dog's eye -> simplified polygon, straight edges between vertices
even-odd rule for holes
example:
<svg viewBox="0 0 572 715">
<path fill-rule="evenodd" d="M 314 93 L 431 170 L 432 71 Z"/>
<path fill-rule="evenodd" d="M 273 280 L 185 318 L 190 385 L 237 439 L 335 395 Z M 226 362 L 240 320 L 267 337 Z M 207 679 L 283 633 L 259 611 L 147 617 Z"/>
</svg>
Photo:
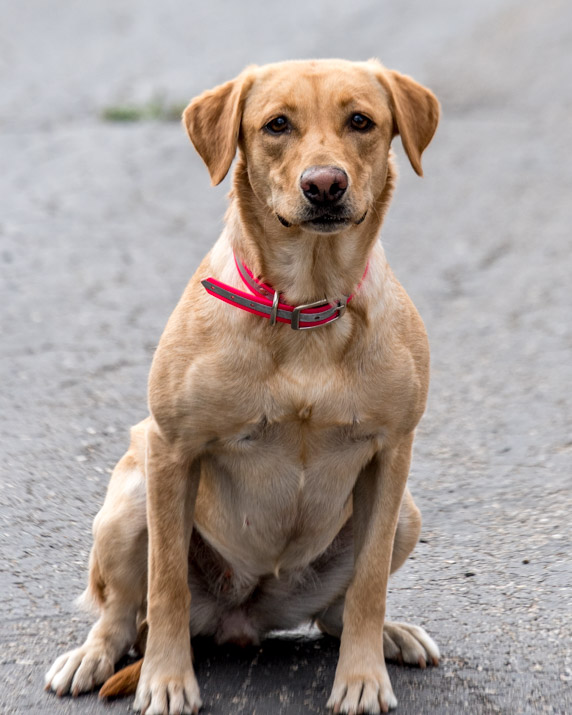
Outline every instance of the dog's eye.
<svg viewBox="0 0 572 715">
<path fill-rule="evenodd" d="M 289 123 L 286 117 L 282 116 L 278 116 L 266 124 L 264 128 L 269 132 L 273 134 L 278 134 L 283 132 L 289 128 Z"/>
<path fill-rule="evenodd" d="M 351 127 L 359 131 L 366 131 L 373 127 L 373 123 L 367 116 L 357 113 L 351 116 L 350 123 Z"/>
</svg>

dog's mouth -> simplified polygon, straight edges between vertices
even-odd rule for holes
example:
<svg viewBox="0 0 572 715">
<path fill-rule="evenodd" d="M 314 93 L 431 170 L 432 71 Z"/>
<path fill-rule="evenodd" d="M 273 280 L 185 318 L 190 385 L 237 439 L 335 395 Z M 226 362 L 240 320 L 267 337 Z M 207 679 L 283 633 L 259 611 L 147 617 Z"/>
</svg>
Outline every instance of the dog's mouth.
<svg viewBox="0 0 572 715">
<path fill-rule="evenodd" d="M 353 216 L 349 214 L 348 210 L 344 208 L 337 210 L 334 208 L 327 211 L 323 211 L 317 214 L 315 213 L 309 216 L 304 216 L 297 224 L 302 228 L 313 232 L 326 233 L 333 233 L 341 230 L 347 227 L 351 224 L 356 225 L 360 225 L 366 218 L 368 211 L 366 210 L 356 221 Z M 283 226 L 290 228 L 293 224 L 276 212 L 276 217 Z"/>
<path fill-rule="evenodd" d="M 301 227 L 310 227 L 315 231 L 323 233 L 329 233 L 337 231 L 344 228 L 349 225 L 350 220 L 346 217 L 329 214 L 324 214 L 315 218 L 302 222 Z"/>
</svg>

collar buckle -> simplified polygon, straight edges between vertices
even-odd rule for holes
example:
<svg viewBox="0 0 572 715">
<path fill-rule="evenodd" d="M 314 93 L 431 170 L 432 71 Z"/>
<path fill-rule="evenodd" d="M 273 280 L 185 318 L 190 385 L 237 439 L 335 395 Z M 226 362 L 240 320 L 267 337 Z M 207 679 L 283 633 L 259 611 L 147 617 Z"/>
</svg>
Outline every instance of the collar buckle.
<svg viewBox="0 0 572 715">
<path fill-rule="evenodd" d="M 300 315 L 303 310 L 307 309 L 324 307 L 331 304 L 326 300 L 323 300 L 312 303 L 304 304 L 294 307 L 291 319 L 291 328 L 294 330 L 312 330 L 320 327 L 324 324 L 321 322 L 315 325 L 300 326 Z M 338 314 L 327 322 L 331 323 L 342 317 L 347 307 L 348 297 L 344 296 L 333 308 Z M 303 322 L 308 322 L 312 320 L 324 320 L 318 313 L 314 319 L 312 314 L 302 315 Z"/>
<path fill-rule="evenodd" d="M 270 314 L 270 326 L 276 326 L 279 301 L 279 294 L 276 290 L 274 293 L 273 301 Z"/>
</svg>

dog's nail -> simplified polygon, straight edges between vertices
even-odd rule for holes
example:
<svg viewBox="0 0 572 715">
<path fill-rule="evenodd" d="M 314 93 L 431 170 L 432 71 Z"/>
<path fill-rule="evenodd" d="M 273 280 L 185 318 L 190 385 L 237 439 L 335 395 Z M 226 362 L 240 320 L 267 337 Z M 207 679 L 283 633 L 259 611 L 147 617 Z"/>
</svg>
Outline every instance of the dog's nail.
<svg viewBox="0 0 572 715">
<path fill-rule="evenodd" d="M 418 660 L 419 667 L 422 669 L 425 669 L 426 667 L 426 661 L 424 657 L 420 656 Z"/>
<path fill-rule="evenodd" d="M 382 700 L 380 704 L 382 712 L 384 713 L 388 713 L 389 712 L 389 708 L 388 704 L 384 701 Z"/>
<path fill-rule="evenodd" d="M 432 659 L 432 665 L 436 667 L 439 665 L 439 658 L 435 657 L 433 658 Z"/>
</svg>

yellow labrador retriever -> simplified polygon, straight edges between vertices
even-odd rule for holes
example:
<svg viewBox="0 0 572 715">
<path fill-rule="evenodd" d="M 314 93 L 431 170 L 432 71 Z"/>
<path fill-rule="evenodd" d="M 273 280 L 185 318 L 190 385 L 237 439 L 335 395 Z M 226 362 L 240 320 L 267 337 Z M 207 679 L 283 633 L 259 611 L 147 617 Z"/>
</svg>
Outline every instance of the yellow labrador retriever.
<svg viewBox="0 0 572 715">
<path fill-rule="evenodd" d="M 215 185 L 222 181 L 239 151 L 224 231 L 191 280 L 168 323 L 153 360 L 149 385 L 149 417 L 132 429 L 130 447 L 113 472 L 105 503 L 95 519 L 87 598 L 101 613 L 83 645 L 57 659 L 46 676 L 46 687 L 60 694 L 86 692 L 110 677 L 119 658 L 130 649 L 149 624 L 143 660 L 107 684 L 105 693 L 137 687 L 134 708 L 148 714 L 197 712 L 202 705 L 191 659 L 190 634 L 211 634 L 220 642 L 255 643 L 270 629 L 289 629 L 313 618 L 323 631 L 341 637 L 339 661 L 328 706 L 338 713 L 384 713 L 396 705 L 384 658 L 421 665 L 438 662 L 439 649 L 421 627 L 385 621 L 388 576 L 405 562 L 419 536 L 421 516 L 406 487 L 414 433 L 425 407 L 429 373 L 429 350 L 422 320 L 388 265 L 378 237 L 396 179 L 389 145 L 398 133 L 414 170 L 421 175 L 421 154 L 432 139 L 440 114 L 435 95 L 412 79 L 373 62 L 319 60 L 250 67 L 233 80 L 199 96 L 184 110 L 184 124 Z"/>
</svg>

